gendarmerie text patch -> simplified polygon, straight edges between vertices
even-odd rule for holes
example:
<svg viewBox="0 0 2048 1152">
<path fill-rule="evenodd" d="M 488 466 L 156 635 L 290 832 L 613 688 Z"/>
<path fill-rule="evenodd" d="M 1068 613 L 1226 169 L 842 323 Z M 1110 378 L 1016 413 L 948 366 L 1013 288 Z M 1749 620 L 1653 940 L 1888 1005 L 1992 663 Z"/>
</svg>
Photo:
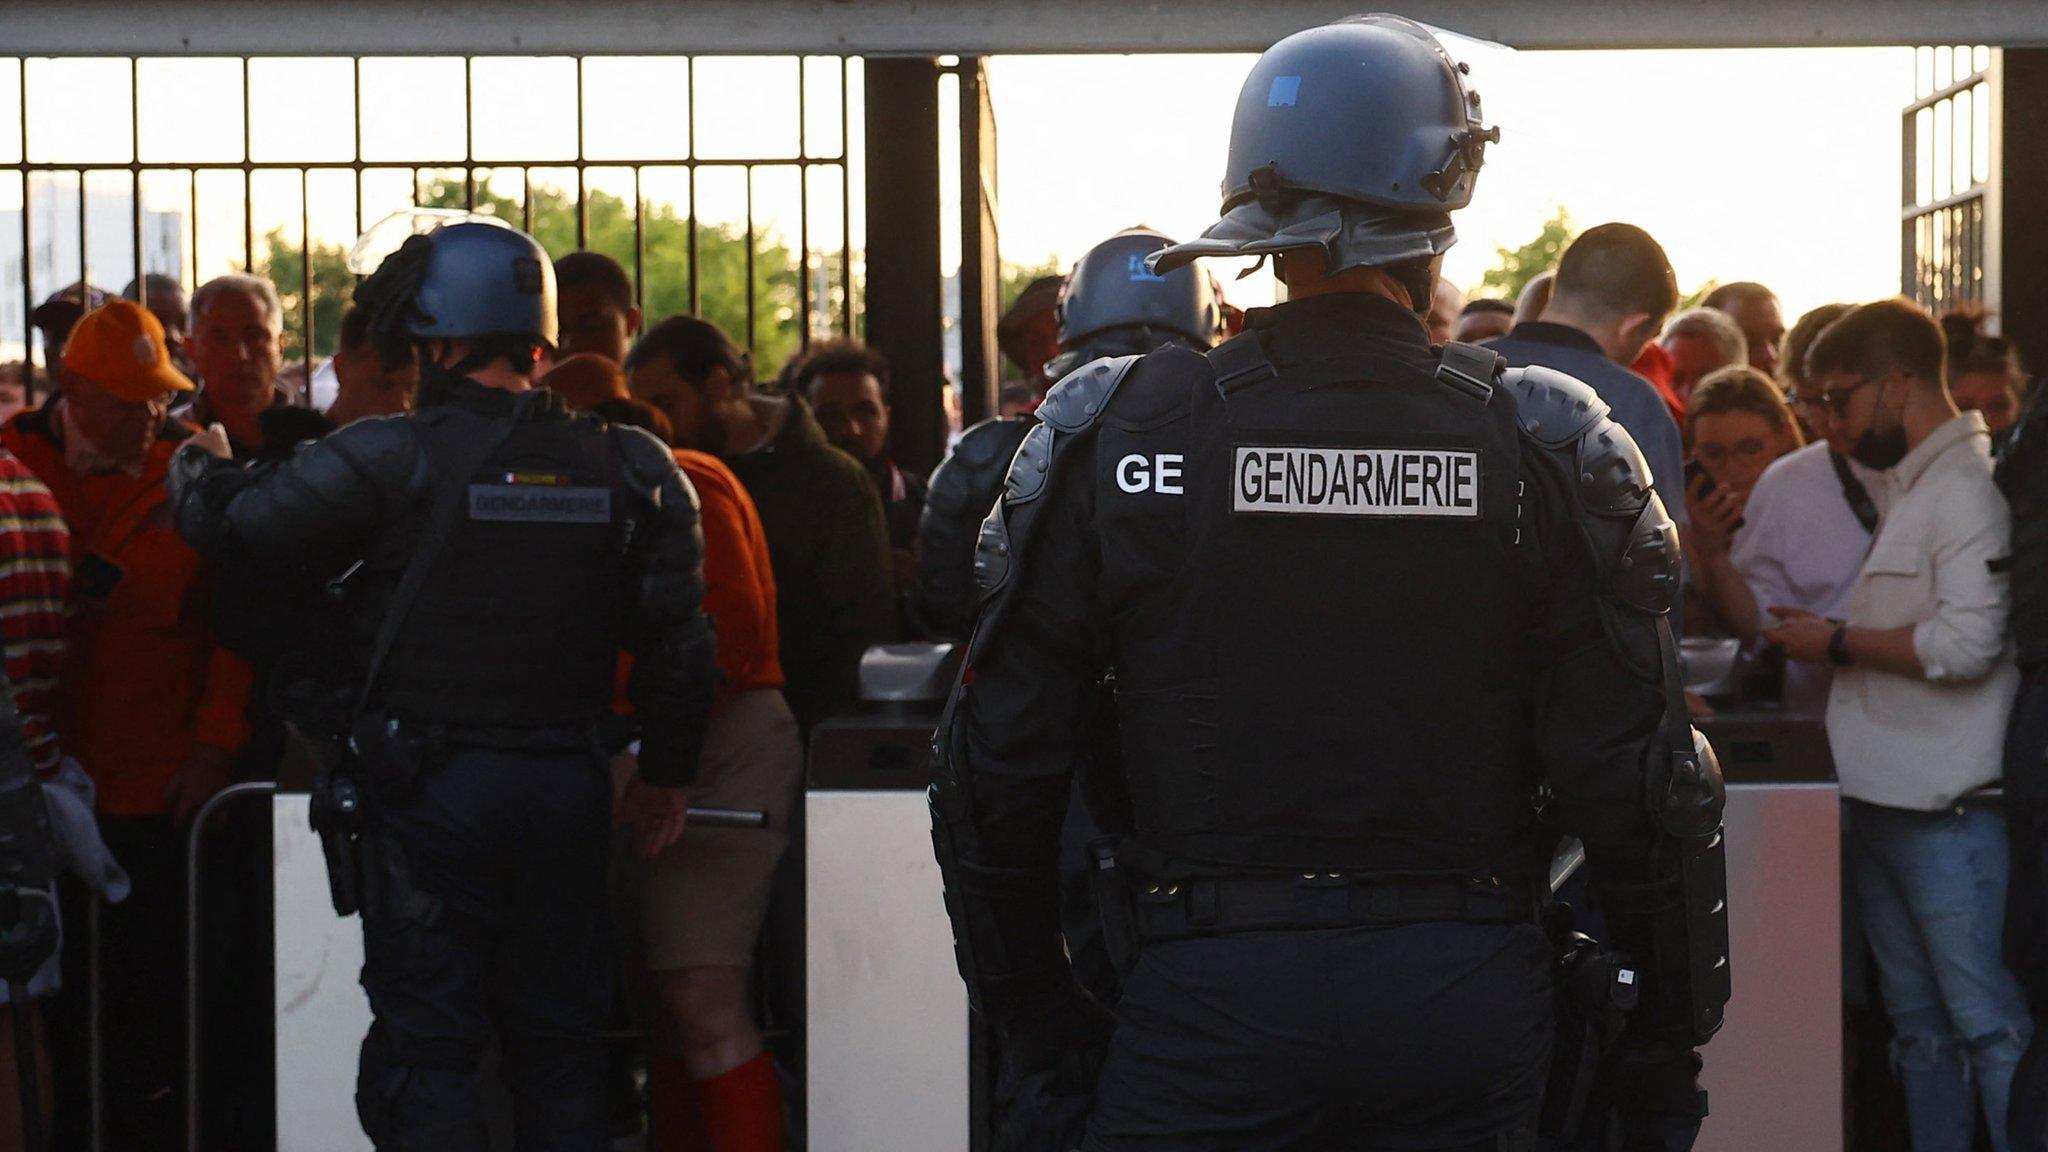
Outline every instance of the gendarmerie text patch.
<svg viewBox="0 0 2048 1152">
<path fill-rule="evenodd" d="M 1237 446 L 1231 478 L 1235 512 L 1380 517 L 1475 518 L 1480 516 L 1480 457 L 1476 451 L 1427 448 L 1350 448 L 1275 446 Z"/>
<path fill-rule="evenodd" d="M 611 521 L 611 489 L 600 487 L 569 487 L 471 484 L 469 490 L 469 516 L 470 520 L 550 523 L 603 524 Z"/>
</svg>

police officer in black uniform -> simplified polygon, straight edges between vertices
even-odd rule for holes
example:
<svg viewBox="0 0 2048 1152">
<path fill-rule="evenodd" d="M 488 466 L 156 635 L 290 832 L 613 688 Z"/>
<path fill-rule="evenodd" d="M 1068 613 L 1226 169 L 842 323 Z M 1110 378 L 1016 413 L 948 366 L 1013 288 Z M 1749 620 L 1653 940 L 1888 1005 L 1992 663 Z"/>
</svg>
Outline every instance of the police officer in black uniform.
<svg viewBox="0 0 2048 1152">
<path fill-rule="evenodd" d="M 363 785 L 361 901 L 366 959 L 362 977 L 376 1019 L 363 1045 L 357 1102 L 364 1129 L 381 1150 L 481 1150 L 489 1146 L 474 1077 L 488 1036 L 498 1035 L 521 1149 L 593 1152 L 608 1147 L 601 1038 L 614 987 L 604 891 L 614 800 L 607 764 L 615 666 L 622 649 L 634 656 L 630 690 L 640 742 L 639 777 L 626 788 L 642 851 L 656 852 L 679 833 L 714 683 L 713 642 L 705 615 L 695 495 L 663 445 L 643 432 L 573 413 L 532 378 L 557 329 L 552 264 L 531 237 L 494 223 L 465 220 L 408 240 L 357 292 L 380 330 L 410 334 L 426 367 L 419 413 L 353 423 L 270 470 L 242 471 L 193 447 L 173 468 L 181 531 L 207 554 L 286 577 L 321 576 L 351 567 L 351 647 L 360 679 L 349 740 Z"/>
<path fill-rule="evenodd" d="M 2012 544 L 2009 566 L 2012 598 L 2010 621 L 2023 678 L 2010 722 L 2004 760 L 2012 859 L 2005 941 L 2008 964 L 2024 983 L 2038 1016 L 2048 1004 L 2048 404 L 2038 383 L 1999 460 L 1995 477 L 2011 506 Z M 2048 1152 L 2048 1029 L 2038 1028 L 2013 1082 L 2009 1133 L 2012 1152 Z"/>
<path fill-rule="evenodd" d="M 1614 1148 L 1689 1148 L 1705 1108 L 1694 1049 L 1718 1027 L 1727 986 L 1718 768 L 1685 717 L 1668 623 L 1677 541 L 1639 452 L 1589 387 L 1543 368 L 1510 371 L 1484 349 L 1429 346 L 1419 318 L 1490 139 L 1464 72 L 1420 24 L 1375 14 L 1300 33 L 1270 48 L 1248 77 L 1235 117 L 1223 218 L 1199 240 L 1160 253 L 1155 270 L 1211 254 L 1273 254 L 1291 297 L 1206 356 L 1177 347 L 1080 367 L 1049 395 L 984 528 L 978 568 L 985 599 L 959 684 L 935 738 L 934 833 L 964 979 L 1009 1058 L 1051 1076 L 1087 1076 L 1071 1055 L 1107 1038 L 1093 1112 L 1077 1145 L 1085 1150 L 1500 1149 L 1530 1146 L 1554 1031 L 1552 951 L 1536 924 L 1546 864 L 1562 832 L 1583 839 L 1611 937 L 1634 961 L 1615 973 L 1640 1002 L 1603 1066 L 1601 1133 Z M 1110 670 L 1129 819 L 1097 865 L 1129 895 L 1105 910 L 1106 930 L 1134 946 L 1112 1024 L 1076 987 L 1058 944 L 1055 863 L 1070 767 Z"/>
<path fill-rule="evenodd" d="M 1061 352 L 1042 368 L 1048 379 L 1057 381 L 1073 368 L 1099 358 L 1144 353 L 1170 343 L 1206 352 L 1223 336 L 1222 303 L 1212 277 L 1192 267 L 1153 272 L 1145 260 L 1172 240 L 1142 225 L 1119 232 L 1084 253 L 1062 284 L 1056 307 Z M 973 579 L 973 553 L 981 522 L 998 499 L 1008 464 L 1036 417 L 987 419 L 966 430 L 950 454 L 932 474 L 919 527 L 919 566 L 911 600 L 921 631 L 937 640 L 962 640 L 972 628 L 977 602 Z"/>
</svg>

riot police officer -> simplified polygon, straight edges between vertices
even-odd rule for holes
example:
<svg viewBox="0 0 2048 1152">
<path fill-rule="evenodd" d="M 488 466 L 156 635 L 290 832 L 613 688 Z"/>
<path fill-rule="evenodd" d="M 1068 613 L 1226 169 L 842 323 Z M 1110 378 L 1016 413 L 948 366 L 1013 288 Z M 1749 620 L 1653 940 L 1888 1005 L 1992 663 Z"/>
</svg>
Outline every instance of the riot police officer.
<svg viewBox="0 0 2048 1152">
<path fill-rule="evenodd" d="M 1582 838 L 1612 938 L 1633 960 L 1613 973 L 1639 1003 L 1603 1066 L 1607 1133 L 1622 1147 L 1688 1147 L 1704 1112 L 1695 1049 L 1718 1025 L 1727 990 L 1718 768 L 1685 717 L 1668 622 L 1677 540 L 1639 452 L 1589 387 L 1547 369 L 1508 370 L 1481 348 L 1430 348 L 1419 318 L 1491 140 L 1465 72 L 1420 24 L 1374 14 L 1295 34 L 1266 52 L 1245 82 L 1233 128 L 1222 219 L 1198 240 L 1158 254 L 1155 271 L 1207 255 L 1273 255 L 1290 297 L 1205 356 L 1179 347 L 1082 366 L 1053 391 L 1010 468 L 1002 502 L 985 523 L 977 566 L 984 599 L 961 679 L 935 737 L 935 836 L 963 977 L 1012 1059 L 1050 1077 L 1088 1077 L 1072 1054 L 1107 1040 L 1084 1150 L 1526 1148 L 1538 1116 L 1554 1026 L 1552 955 L 1537 921 L 1545 866 L 1561 832 Z M 1079 992 L 1058 944 L 1055 861 L 1068 772 L 1110 670 L 1128 817 L 1097 875 L 1123 877 L 1103 913 L 1126 970 L 1113 1025 Z"/>
<path fill-rule="evenodd" d="M 656 853 L 679 833 L 714 686 L 713 645 L 705 615 L 695 496 L 666 447 L 645 433 L 574 413 L 532 379 L 557 330 L 552 263 L 531 237 L 488 221 L 468 219 L 407 240 L 356 293 L 379 331 L 406 333 L 422 353 L 422 407 L 416 415 L 363 420 L 312 444 L 272 471 L 242 471 L 187 449 L 174 469 L 181 532 L 213 556 L 289 578 L 349 569 L 351 646 L 358 677 L 348 739 L 363 792 L 360 837 L 365 989 L 376 1019 L 363 1045 L 357 1099 L 363 1127 L 380 1149 L 480 1150 L 489 1146 L 474 1079 L 487 1036 L 498 1035 L 521 1148 L 591 1152 L 608 1147 L 601 1038 L 614 987 L 604 892 L 612 819 L 610 704 L 620 651 L 634 656 L 629 689 L 640 741 L 638 778 L 626 787 L 642 852 Z"/>
<path fill-rule="evenodd" d="M 1154 273 L 1145 260 L 1172 240 L 1142 225 L 1119 232 L 1085 252 L 1060 286 L 1055 308 L 1060 352 L 1041 367 L 1047 379 L 1058 380 L 1074 367 L 1102 357 L 1145 353 L 1170 343 L 1206 352 L 1223 334 L 1222 301 L 1212 276 L 1189 267 Z M 911 603 L 922 632 L 937 639 L 963 640 L 972 626 L 976 602 L 972 573 L 974 543 L 981 522 L 998 497 L 1008 464 L 1035 417 L 992 418 L 970 427 L 932 475 L 918 529 L 918 570 Z"/>
</svg>

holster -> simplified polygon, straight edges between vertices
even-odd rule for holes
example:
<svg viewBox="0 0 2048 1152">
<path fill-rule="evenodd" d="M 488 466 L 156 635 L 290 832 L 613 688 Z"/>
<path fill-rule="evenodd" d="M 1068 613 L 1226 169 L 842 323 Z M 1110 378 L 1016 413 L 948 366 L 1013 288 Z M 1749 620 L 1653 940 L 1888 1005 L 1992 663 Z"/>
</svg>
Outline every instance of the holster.
<svg viewBox="0 0 2048 1152">
<path fill-rule="evenodd" d="M 1561 919 L 1553 919 L 1553 939 L 1558 949 L 1559 1023 L 1538 1131 L 1546 1139 L 1571 1147 L 1584 1135 L 1586 1122 L 1604 1096 L 1600 1082 L 1606 1059 L 1621 1036 L 1638 999 L 1636 973 L 1630 958 L 1579 933 L 1562 929 Z"/>
<path fill-rule="evenodd" d="M 339 735 L 315 735 L 294 724 L 288 724 L 291 736 L 310 752 L 318 767 L 310 789 L 309 817 L 311 826 L 320 839 L 327 870 L 331 900 L 338 916 L 346 917 L 358 913 L 362 906 L 363 876 L 359 840 L 364 821 L 362 789 L 350 753 Z"/>
<path fill-rule="evenodd" d="M 361 791 L 353 775 L 340 772 L 328 772 L 316 777 L 312 787 L 310 813 L 312 826 L 320 838 L 327 869 L 331 899 L 337 915 L 347 917 L 361 911 L 363 877 L 359 841 L 363 820 Z"/>
<path fill-rule="evenodd" d="M 1091 884 L 1096 897 L 1102 929 L 1105 952 L 1120 982 L 1128 977 L 1137 960 L 1140 947 L 1134 892 L 1117 862 L 1118 837 L 1104 837 L 1091 841 L 1088 846 Z"/>
</svg>

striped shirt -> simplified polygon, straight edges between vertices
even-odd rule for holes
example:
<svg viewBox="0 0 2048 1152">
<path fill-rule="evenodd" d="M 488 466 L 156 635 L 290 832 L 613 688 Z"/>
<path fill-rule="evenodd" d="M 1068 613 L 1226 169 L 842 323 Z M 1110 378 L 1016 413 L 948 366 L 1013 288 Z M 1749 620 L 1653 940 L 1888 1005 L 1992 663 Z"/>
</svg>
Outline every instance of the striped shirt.
<svg viewBox="0 0 2048 1152">
<path fill-rule="evenodd" d="M 65 663 L 66 605 L 69 577 L 69 532 L 54 496 L 18 458 L 0 448 L 0 644 L 4 644 L 5 675 L 22 722 L 25 743 L 36 769 L 47 776 L 57 768 L 62 755 L 52 718 L 54 699 Z"/>
</svg>

